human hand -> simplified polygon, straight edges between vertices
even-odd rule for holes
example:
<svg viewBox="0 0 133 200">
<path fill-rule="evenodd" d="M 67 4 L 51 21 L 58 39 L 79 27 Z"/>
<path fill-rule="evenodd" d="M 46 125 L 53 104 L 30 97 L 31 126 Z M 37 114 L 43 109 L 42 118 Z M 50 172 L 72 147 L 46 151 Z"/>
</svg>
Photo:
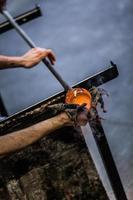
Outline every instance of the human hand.
<svg viewBox="0 0 133 200">
<path fill-rule="evenodd" d="M 76 121 L 77 125 L 81 126 L 85 126 L 88 122 L 88 111 L 86 108 L 84 111 L 77 114 L 77 118 Z"/>
<path fill-rule="evenodd" d="M 31 68 L 38 64 L 42 59 L 47 58 L 53 66 L 55 63 L 56 59 L 55 55 L 51 49 L 45 49 L 37 47 L 38 48 L 34 48 L 30 50 L 22 56 L 21 57 L 21 66 L 23 66 L 25 68 Z"/>
<path fill-rule="evenodd" d="M 52 116 L 51 117 L 55 116 L 61 113 L 64 115 L 62 115 L 63 117 L 61 121 L 65 124 L 63 125 L 72 126 L 85 126 L 87 124 L 88 120 L 88 116 L 89 112 L 87 108 L 86 107 L 85 108 L 86 104 L 80 105 L 82 106 L 75 104 L 66 104 L 60 103 L 58 104 L 50 105 L 44 108 L 45 113 L 50 113 L 48 114 Z"/>
<path fill-rule="evenodd" d="M 65 105 L 65 110 L 64 110 L 66 114 L 67 114 L 69 118 L 69 122 L 68 124 L 76 126 L 85 126 L 88 122 L 89 111 L 88 110 L 86 107 L 86 104 L 84 104 L 80 106 L 81 105 L 71 104 L 65 104 L 64 107 Z"/>
</svg>

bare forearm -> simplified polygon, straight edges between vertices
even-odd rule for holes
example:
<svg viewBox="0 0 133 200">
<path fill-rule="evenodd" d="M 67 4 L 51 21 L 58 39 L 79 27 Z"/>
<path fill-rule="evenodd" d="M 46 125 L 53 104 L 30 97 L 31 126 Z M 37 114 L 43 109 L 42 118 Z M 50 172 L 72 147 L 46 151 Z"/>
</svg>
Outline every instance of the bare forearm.
<svg viewBox="0 0 133 200">
<path fill-rule="evenodd" d="M 2 69 L 18 67 L 30 68 L 36 66 L 43 58 L 47 58 L 51 63 L 53 66 L 54 62 L 55 64 L 56 58 L 52 50 L 50 49 L 36 48 L 32 48 L 34 49 L 30 49 L 28 52 L 21 56 L 16 57 L 4 56 L 0 55 L 0 69 Z"/>
<path fill-rule="evenodd" d="M 0 69 L 12 68 L 19 67 L 23 66 L 23 61 L 21 57 L 16 57 L 4 56 L 0 55 Z"/>
<path fill-rule="evenodd" d="M 28 128 L 18 131 L 12 133 L 7 135 L 3 136 L 0 137 L 0 156 L 3 156 L 8 154 L 9 153 L 21 150 L 22 149 L 37 141 L 48 134 L 60 128 L 65 125 L 67 125 L 67 123 L 69 120 L 66 114 L 62 113 L 62 114 L 34 125 Z"/>
</svg>

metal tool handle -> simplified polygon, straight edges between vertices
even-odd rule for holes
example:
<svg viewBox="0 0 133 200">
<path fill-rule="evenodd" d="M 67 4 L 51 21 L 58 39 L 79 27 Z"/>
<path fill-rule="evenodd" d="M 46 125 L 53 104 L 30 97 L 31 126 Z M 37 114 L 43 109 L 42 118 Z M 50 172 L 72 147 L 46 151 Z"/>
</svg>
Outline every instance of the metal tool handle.
<svg viewBox="0 0 133 200">
<path fill-rule="evenodd" d="M 8 21 L 9 19 L 9 21 L 19 34 L 31 48 L 36 48 L 36 45 L 35 44 L 31 39 L 24 31 L 16 22 L 8 11 L 9 10 L 2 10 L 1 12 L 5 17 Z M 60 83 L 62 86 L 66 91 L 72 88 L 65 82 L 61 76 L 52 66 L 47 59 L 43 59 L 42 61 L 47 67 L 50 71 Z"/>
</svg>

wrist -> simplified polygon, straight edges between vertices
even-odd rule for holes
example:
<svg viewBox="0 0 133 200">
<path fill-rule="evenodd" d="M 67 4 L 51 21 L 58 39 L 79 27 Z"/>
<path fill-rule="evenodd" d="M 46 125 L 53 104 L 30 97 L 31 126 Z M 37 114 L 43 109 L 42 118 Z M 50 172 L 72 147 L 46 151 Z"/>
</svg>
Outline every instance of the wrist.
<svg viewBox="0 0 133 200">
<path fill-rule="evenodd" d="M 12 63 L 15 65 L 13 66 L 20 67 L 25 67 L 25 65 L 24 60 L 22 56 L 18 56 L 20 57 L 13 57 L 12 59 Z"/>
<path fill-rule="evenodd" d="M 24 63 L 23 65 L 23 61 L 22 57 L 8 57 L 8 63 L 9 67 L 23 67 Z"/>
<path fill-rule="evenodd" d="M 22 57 L 16 57 L 6 56 L 0 55 L 0 69 L 11 68 L 19 67 L 23 67 L 23 61 Z"/>
<path fill-rule="evenodd" d="M 62 126 L 66 126 L 73 125 L 73 123 L 66 113 L 64 112 L 58 115 L 59 119 L 59 120 L 62 124 Z"/>
</svg>

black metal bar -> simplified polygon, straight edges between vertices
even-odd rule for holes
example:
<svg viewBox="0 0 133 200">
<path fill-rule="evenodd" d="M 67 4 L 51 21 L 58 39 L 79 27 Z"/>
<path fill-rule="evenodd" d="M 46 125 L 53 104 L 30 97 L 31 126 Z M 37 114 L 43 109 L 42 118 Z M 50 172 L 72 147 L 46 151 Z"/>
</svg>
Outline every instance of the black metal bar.
<svg viewBox="0 0 133 200">
<path fill-rule="evenodd" d="M 99 86 L 106 83 L 107 82 L 108 82 L 117 77 L 119 74 L 117 67 L 117 65 L 116 65 L 111 61 L 110 67 L 108 69 L 104 70 L 103 71 L 92 76 L 84 80 L 84 82 L 87 81 L 85 85 L 83 85 L 84 88 L 88 89 L 92 88 L 92 86 L 98 87 Z M 82 83 L 81 84 L 80 88 L 81 86 L 82 88 Z"/>
<path fill-rule="evenodd" d="M 35 48 L 36 46 L 35 44 L 31 39 L 24 31 L 15 21 L 8 11 L 7 10 L 3 10 L 2 13 L 9 21 L 15 29 L 24 40 L 31 48 Z M 72 88 L 65 82 L 61 76 L 52 66 L 48 61 L 47 59 L 43 59 L 42 61 L 47 67 L 54 76 L 60 83 L 62 86 L 66 91 Z"/>
<path fill-rule="evenodd" d="M 42 15 L 41 11 L 40 6 L 35 6 L 37 7 L 20 15 L 14 18 L 15 21 L 20 25 L 21 25 L 30 21 L 38 17 L 42 16 Z M 8 21 L 1 23 L 0 26 L 0 34 L 1 34 L 10 30 L 14 28 L 10 22 Z"/>
<path fill-rule="evenodd" d="M 25 116 L 25 114 L 30 112 L 40 107 L 45 104 L 64 102 L 65 98 L 65 91 L 62 91 L 38 103 L 27 108 L 22 111 L 15 114 L 5 119 L 4 121 L 0 122 L 0 125 L 6 123 L 4 124 L 8 124 L 8 129 L 6 126 L 2 128 L 0 128 L 0 134 L 4 134 L 11 131 L 14 131 L 12 123 L 15 120 L 13 119 L 21 118 L 21 116 Z M 108 68 L 107 69 L 100 72 L 91 77 L 87 77 L 86 79 L 82 81 L 77 83 L 78 84 L 73 85 L 73 87 L 82 87 L 88 89 L 90 89 L 88 82 L 90 83 L 94 81 L 92 80 L 95 80 L 95 84 L 98 86 L 112 80 L 118 76 L 118 73 L 117 66 L 112 66 Z M 35 120 L 31 119 L 31 123 L 29 124 L 33 124 L 38 122 L 42 120 L 42 118 L 38 117 Z M 24 124 L 28 123 L 26 118 L 26 120 L 23 121 Z M 99 81 L 101 78 L 101 77 L 103 78 L 103 82 Z M 19 122 L 18 124 L 18 128 L 20 126 Z M 17 119 L 16 122 L 17 124 Z M 53 101 L 54 99 L 54 103 Z M 109 78 L 106 78 L 107 77 Z M 44 120 L 44 117 L 43 118 Z"/>
<path fill-rule="evenodd" d="M 122 185 L 121 179 L 114 160 L 112 154 L 103 128 L 101 122 L 96 119 L 95 122 L 93 119 L 93 122 L 90 122 L 90 126 L 92 130 L 92 133 L 94 137 L 100 154 L 105 168 L 113 190 L 115 196 L 117 200 L 127 200 L 126 194 L 124 190 L 123 183 Z"/>
</svg>

